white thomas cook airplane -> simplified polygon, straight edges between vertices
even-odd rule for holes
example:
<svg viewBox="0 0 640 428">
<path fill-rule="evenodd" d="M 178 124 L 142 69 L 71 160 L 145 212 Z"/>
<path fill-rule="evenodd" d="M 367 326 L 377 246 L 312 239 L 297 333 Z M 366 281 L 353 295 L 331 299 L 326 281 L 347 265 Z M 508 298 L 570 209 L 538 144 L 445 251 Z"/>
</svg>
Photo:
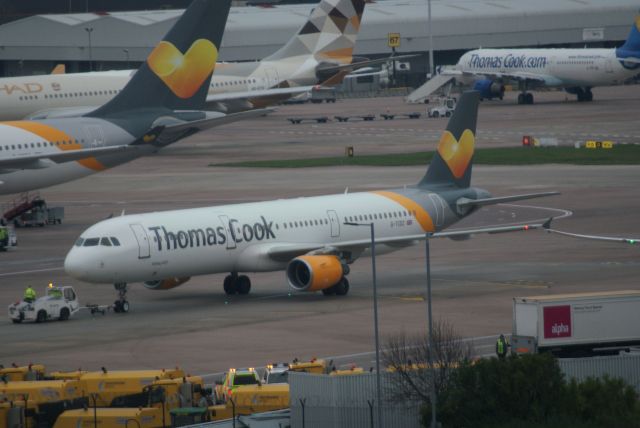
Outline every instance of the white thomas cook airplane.
<svg viewBox="0 0 640 428">
<path fill-rule="evenodd" d="M 66 257 L 65 270 L 71 277 L 88 282 L 114 284 L 120 292 L 120 298 L 114 306 L 119 313 L 130 309 L 125 297 L 126 283 L 141 282 L 151 290 L 166 290 L 183 284 L 193 276 L 230 272 L 224 281 L 224 291 L 229 294 L 247 294 L 252 286 L 249 277 L 239 273 L 285 270 L 290 286 L 299 291 L 344 295 L 349 291 L 348 266 L 370 248 L 369 228 L 349 227 L 344 223 L 375 223 L 376 251 L 382 255 L 415 244 L 429 232 L 435 237 L 467 238 L 474 234 L 527 230 L 541 225 L 519 225 L 449 231 L 445 229 L 472 213 L 480 206 L 557 194 L 552 192 L 492 198 L 487 191 L 470 186 L 479 94 L 467 91 L 462 97 L 440 141 L 435 155 L 425 175 L 417 185 L 409 188 L 292 199 L 130 215 L 113 218 L 95 224 L 82 233 Z"/>
<path fill-rule="evenodd" d="M 593 101 L 592 87 L 616 85 L 640 73 L 640 14 L 635 20 L 627 39 L 621 47 L 609 49 L 597 48 L 569 49 L 478 49 L 465 53 L 455 66 L 443 68 L 441 72 L 407 97 L 407 102 L 419 102 L 441 87 L 455 80 L 462 85 L 473 85 L 473 89 L 478 90 L 483 98 L 489 99 L 496 98 L 502 99 L 505 91 L 504 84 L 515 83 L 521 92 L 518 97 L 518 104 L 533 104 L 533 95 L 528 90 L 547 87 L 564 88 L 568 93 L 577 95 L 577 101 Z"/>
</svg>

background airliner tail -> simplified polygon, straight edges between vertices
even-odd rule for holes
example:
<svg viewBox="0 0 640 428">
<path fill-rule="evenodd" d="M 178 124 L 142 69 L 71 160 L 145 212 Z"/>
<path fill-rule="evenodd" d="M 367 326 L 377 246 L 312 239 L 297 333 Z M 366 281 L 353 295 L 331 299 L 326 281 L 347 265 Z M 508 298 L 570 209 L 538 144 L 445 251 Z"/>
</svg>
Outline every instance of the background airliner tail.
<svg viewBox="0 0 640 428">
<path fill-rule="evenodd" d="M 441 138 L 436 151 L 425 175 L 419 183 L 417 187 L 429 188 L 446 186 L 451 187 L 466 188 L 470 186 L 477 118 L 480 95 L 478 91 L 468 91 L 463 93 L 451 118 Z"/>
<path fill-rule="evenodd" d="M 312 55 L 320 62 L 324 61 L 339 64 L 350 64 L 365 5 L 365 0 L 322 0 L 314 9 L 307 21 L 293 38 L 288 41 L 281 49 L 264 60 L 281 60 L 292 57 Z"/>
<path fill-rule="evenodd" d="M 635 70 L 640 68 L 640 64 L 638 60 L 640 59 L 640 15 L 636 15 L 635 19 L 629 34 L 624 44 L 620 47 L 616 49 L 616 56 L 624 68 L 631 70 Z"/>
<path fill-rule="evenodd" d="M 106 104 L 88 115 L 94 117 L 116 116 L 128 111 L 145 109 L 154 110 L 198 110 L 203 108 L 209 84 L 215 65 L 230 7 L 231 0 L 194 0 L 163 40 L 158 44 L 121 92 Z"/>
</svg>

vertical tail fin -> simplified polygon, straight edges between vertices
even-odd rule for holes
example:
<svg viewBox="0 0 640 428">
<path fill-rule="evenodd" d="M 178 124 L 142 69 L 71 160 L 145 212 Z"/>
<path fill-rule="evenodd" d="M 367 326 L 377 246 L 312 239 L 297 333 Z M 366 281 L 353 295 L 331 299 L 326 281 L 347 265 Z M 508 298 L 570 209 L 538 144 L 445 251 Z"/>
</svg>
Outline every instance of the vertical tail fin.
<svg viewBox="0 0 640 428">
<path fill-rule="evenodd" d="M 449 121 L 446 129 L 443 133 L 433 158 L 425 175 L 419 183 L 417 187 L 446 186 L 454 186 L 465 188 L 470 186 L 477 118 L 480 94 L 476 91 L 468 91 L 463 93 L 452 116 Z"/>
<path fill-rule="evenodd" d="M 105 105 L 88 115 L 95 117 L 102 117 L 116 115 L 126 111 L 142 109 L 198 110 L 204 106 L 209 84 L 215 65 L 230 7 L 231 0 L 194 0 L 160 43 L 156 46 L 147 59 L 120 93 Z"/>
<path fill-rule="evenodd" d="M 341 64 L 350 64 L 364 10 L 365 0 L 322 0 L 313 10 L 307 21 L 293 38 L 279 50 L 265 59 L 270 60 L 279 60 L 291 57 L 310 55 L 314 56 L 318 61 L 326 61 Z"/>
<path fill-rule="evenodd" d="M 616 57 L 619 59 L 622 66 L 627 69 L 634 70 L 640 68 L 640 64 L 636 61 L 624 61 L 624 59 L 630 58 L 636 60 L 640 58 L 640 15 L 637 15 L 632 26 L 629 34 L 624 44 L 620 47 L 616 49 Z"/>
</svg>

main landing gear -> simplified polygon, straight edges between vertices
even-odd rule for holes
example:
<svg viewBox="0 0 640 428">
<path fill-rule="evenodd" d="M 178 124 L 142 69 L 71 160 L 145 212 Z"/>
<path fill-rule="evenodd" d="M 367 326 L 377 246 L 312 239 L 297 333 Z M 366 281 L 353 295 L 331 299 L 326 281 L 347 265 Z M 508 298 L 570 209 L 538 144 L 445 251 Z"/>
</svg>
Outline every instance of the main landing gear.
<svg viewBox="0 0 640 428">
<path fill-rule="evenodd" d="M 115 313 L 127 313 L 129 310 L 129 303 L 126 299 L 126 294 L 128 289 L 126 283 L 115 283 L 114 287 L 118 293 L 118 299 L 114 303 L 113 308 Z"/>
<path fill-rule="evenodd" d="M 236 294 L 245 295 L 249 294 L 251 287 L 251 282 L 248 276 L 244 275 L 239 275 L 235 272 L 225 277 L 223 286 L 224 290 L 227 295 L 232 295 Z"/>
<path fill-rule="evenodd" d="M 532 93 L 529 93 L 525 91 L 525 92 L 520 93 L 518 96 L 517 101 L 519 105 L 526 104 L 533 104 L 534 102 L 534 98 Z"/>
<path fill-rule="evenodd" d="M 326 289 L 323 289 L 322 292 L 325 296 L 334 295 L 338 295 L 342 296 L 347 294 L 349 290 L 349 281 L 344 275 L 339 282 L 335 285 Z"/>
<path fill-rule="evenodd" d="M 593 99 L 593 94 L 590 88 L 577 88 L 576 93 L 578 103 L 579 102 L 591 102 Z"/>
</svg>

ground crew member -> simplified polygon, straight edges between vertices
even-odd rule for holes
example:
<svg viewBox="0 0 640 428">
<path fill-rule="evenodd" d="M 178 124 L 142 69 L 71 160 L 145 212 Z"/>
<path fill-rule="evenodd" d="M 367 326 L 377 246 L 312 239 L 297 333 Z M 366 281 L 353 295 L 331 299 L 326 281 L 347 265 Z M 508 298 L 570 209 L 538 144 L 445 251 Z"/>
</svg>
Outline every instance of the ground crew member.
<svg viewBox="0 0 640 428">
<path fill-rule="evenodd" d="M 507 349 L 509 345 L 505 338 L 503 334 L 501 334 L 497 341 L 496 346 L 496 353 L 499 359 L 504 360 L 507 354 Z"/>
<path fill-rule="evenodd" d="M 30 286 L 28 286 L 25 291 L 24 294 L 24 298 L 23 300 L 28 303 L 33 303 L 36 299 L 36 293 L 34 289 Z"/>
<path fill-rule="evenodd" d="M 7 229 L 1 225 L 0 226 L 0 249 L 4 247 L 8 247 L 9 246 Z"/>
</svg>

